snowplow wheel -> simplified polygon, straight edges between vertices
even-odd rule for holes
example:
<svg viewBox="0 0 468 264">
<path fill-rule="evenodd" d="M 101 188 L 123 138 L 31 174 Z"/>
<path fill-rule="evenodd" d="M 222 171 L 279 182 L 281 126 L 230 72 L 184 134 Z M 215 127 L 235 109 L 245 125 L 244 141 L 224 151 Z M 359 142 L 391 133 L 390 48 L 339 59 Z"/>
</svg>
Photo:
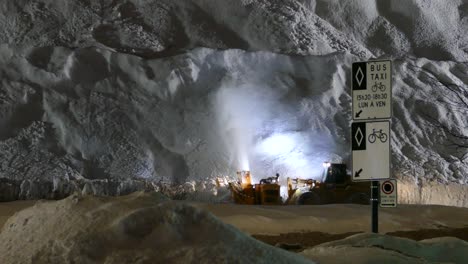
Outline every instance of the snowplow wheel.
<svg viewBox="0 0 468 264">
<path fill-rule="evenodd" d="M 307 192 L 303 194 L 298 198 L 297 203 L 299 205 L 317 205 L 322 204 L 322 202 L 319 195 L 316 193 L 311 192 Z"/>
<path fill-rule="evenodd" d="M 346 202 L 349 203 L 358 204 L 369 205 L 370 203 L 370 197 L 368 194 L 362 193 L 355 193 L 348 198 Z"/>
</svg>

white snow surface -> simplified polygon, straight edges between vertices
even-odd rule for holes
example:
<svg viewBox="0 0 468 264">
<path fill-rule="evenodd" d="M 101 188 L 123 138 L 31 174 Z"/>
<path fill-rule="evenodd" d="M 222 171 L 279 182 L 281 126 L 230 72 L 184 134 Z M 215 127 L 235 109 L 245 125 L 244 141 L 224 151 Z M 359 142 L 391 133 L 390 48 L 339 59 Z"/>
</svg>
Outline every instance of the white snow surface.
<svg viewBox="0 0 468 264">
<path fill-rule="evenodd" d="M 313 248 L 305 250 L 301 254 L 319 263 L 327 264 L 352 262 L 353 263 L 386 263 L 390 264 L 421 263 L 465 263 L 468 256 L 468 244 L 466 241 L 451 237 L 445 237 L 429 239 L 419 241 L 377 234 L 368 233 L 366 234 L 357 234 L 341 240 L 321 244 Z"/>
<path fill-rule="evenodd" d="M 399 203 L 439 204 L 468 207 L 468 118 L 468 2 L 464 0 L 442 1 L 412 0 L 121 0 L 7 0 L 0 3 L 0 200 L 62 198 L 77 191 L 83 194 L 120 195 L 143 189 L 155 189 L 165 193 L 181 190 L 192 192 L 184 198 L 195 200 L 227 199 L 227 189 L 215 187 L 214 178 L 232 179 L 238 169 L 251 169 L 254 182 L 279 172 L 283 184 L 286 177 L 319 178 L 323 161 L 349 163 L 351 110 L 350 71 L 352 62 L 376 59 L 393 59 L 392 176 L 399 180 Z M 135 193 L 129 196 L 108 198 L 74 195 L 57 202 L 40 202 L 10 218 L 0 233 L 0 263 L 104 263 L 154 262 L 189 263 L 231 262 L 236 263 L 311 263 L 306 258 L 322 263 L 412 263 L 441 262 L 464 263 L 468 243 L 454 238 L 438 238 L 418 242 L 384 235 L 362 234 L 308 249 L 300 256 L 260 243 L 201 209 L 180 202 L 168 201 L 156 194 Z M 259 220 L 270 223 L 261 228 L 292 229 L 302 227 L 301 217 L 284 225 L 271 221 L 274 217 L 235 215 L 226 219 L 250 228 Z M 396 222 L 389 215 L 382 228 L 400 225 L 414 216 Z M 463 225 L 463 219 L 448 213 L 444 217 Z M 169 190 L 160 182 L 180 184 Z M 428 218 L 423 226 L 439 223 Z M 424 216 L 432 216 L 430 208 L 422 212 Z M 412 211 L 402 205 L 399 210 Z"/>
<path fill-rule="evenodd" d="M 1 177 L 16 180 L 52 181 L 56 179 L 138 179 L 159 180 L 163 178 L 175 183 L 204 180 L 223 175 L 234 175 L 237 169 L 251 169 L 255 181 L 278 172 L 285 177 L 320 177 L 322 161 L 349 162 L 350 97 L 349 80 L 350 64 L 358 58 L 350 54 L 342 53 L 324 56 L 289 56 L 266 52 L 248 52 L 240 50 L 217 51 L 203 48 L 168 58 L 148 60 L 99 48 L 87 48 L 74 51 L 64 48 L 15 49 L 5 45 L 0 48 L 0 65 L 2 80 L 2 110 Z M 467 126 L 465 97 L 456 97 L 466 91 L 468 65 L 464 63 L 423 59 L 394 60 L 392 146 L 394 176 L 420 187 L 429 182 L 467 184 L 466 150 L 450 145 L 464 141 L 447 133 L 464 134 Z M 461 195 L 454 205 L 466 205 L 466 196 Z"/>
<path fill-rule="evenodd" d="M 74 195 L 60 201 L 48 202 L 38 202 L 33 206 L 17 213 L 6 222 L 0 234 L 0 263 L 45 263 L 50 264 L 61 263 L 234 263 L 315 263 L 302 256 L 262 243 L 247 235 L 232 226 L 225 224 L 208 212 L 183 203 L 168 201 L 156 193 L 146 194 L 140 192 L 116 198 L 101 198 L 88 196 Z"/>
<path fill-rule="evenodd" d="M 334 234 L 349 232 L 368 232 L 370 225 L 369 206 L 339 204 L 315 206 L 250 206 L 179 201 L 171 201 L 159 193 L 137 192 L 127 196 L 113 197 L 102 197 L 74 195 L 59 201 L 18 201 L 1 204 L 0 224 L 2 228 L 0 234 L 0 263 L 207 263 L 371 263 L 465 263 L 468 256 L 468 243 L 453 237 L 442 237 L 417 241 L 383 234 L 395 231 L 430 229 L 436 232 L 446 229 L 465 227 L 468 208 L 462 208 L 432 205 L 406 205 L 395 208 L 383 208 L 380 213 L 379 234 L 362 233 L 339 240 L 320 244 L 296 254 L 269 246 L 251 238 L 249 234 L 275 235 L 296 232 L 316 231 Z"/>
<path fill-rule="evenodd" d="M 385 55 L 401 57 L 410 54 L 425 58 L 467 61 L 468 38 L 466 34 L 468 25 L 468 6 L 465 0 L 441 1 L 413 0 L 237 0 L 127 0 L 103 0 L 99 1 L 81 0 L 58 1 L 50 0 L 7 0 L 0 3 L 0 42 L 30 47 L 47 46 L 83 47 L 104 46 L 123 52 L 152 57 L 163 57 L 199 46 L 224 49 L 236 48 L 250 50 L 265 50 L 290 54 L 321 55 L 337 51 L 347 51 L 363 58 Z"/>
<path fill-rule="evenodd" d="M 393 0 L 389 1 L 259 0 L 223 1 L 203 0 L 56 1 L 50 0 L 0 2 L 0 77 L 0 200 L 24 198 L 59 198 L 78 190 L 84 193 L 107 194 L 124 194 L 144 187 L 140 180 L 165 181 L 180 184 L 197 181 L 211 182 L 217 176 L 233 176 L 237 169 L 251 169 L 255 180 L 280 172 L 283 181 L 288 177 L 319 178 L 322 161 L 349 162 L 350 93 L 350 66 L 352 62 L 374 58 L 393 58 L 393 87 L 392 156 L 393 176 L 401 180 L 400 201 L 407 203 L 430 203 L 467 206 L 467 138 L 467 59 L 468 3 L 464 1 Z"/>
</svg>

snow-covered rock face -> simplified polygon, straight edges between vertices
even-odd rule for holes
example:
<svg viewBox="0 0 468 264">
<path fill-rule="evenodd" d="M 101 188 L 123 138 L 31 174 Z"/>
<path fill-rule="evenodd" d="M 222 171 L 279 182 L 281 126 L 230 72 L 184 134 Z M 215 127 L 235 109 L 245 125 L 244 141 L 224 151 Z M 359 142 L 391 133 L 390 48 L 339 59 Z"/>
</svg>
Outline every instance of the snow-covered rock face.
<svg viewBox="0 0 468 264">
<path fill-rule="evenodd" d="M 143 186 L 140 180 L 167 180 L 174 183 L 205 180 L 222 175 L 233 175 L 237 169 L 251 169 L 255 181 L 278 172 L 283 177 L 320 177 L 322 161 L 348 162 L 350 121 L 350 66 L 352 62 L 380 56 L 394 58 L 394 113 L 392 142 L 394 175 L 405 182 L 418 188 L 420 193 L 426 182 L 467 184 L 466 150 L 452 143 L 468 145 L 455 135 L 466 135 L 466 94 L 468 79 L 467 53 L 468 5 L 457 1 L 441 3 L 418 0 L 408 1 L 208 1 L 204 0 L 178 1 L 57 1 L 36 0 L 32 1 L 6 1 L 0 5 L 1 42 L 6 43 L 0 47 L 0 150 L 0 187 L 6 199 L 48 197 L 57 198 L 76 190 L 87 193 L 122 194 Z M 466 197 L 462 194 L 454 204 L 465 205 Z M 422 201 L 422 197 L 406 198 L 408 202 Z"/>
<path fill-rule="evenodd" d="M 236 0 L 162 0 L 158 1 L 144 0 L 110 0 L 94 1 L 86 0 L 54 1 L 47 0 L 19 1 L 7 0 L 0 5 L 0 42 L 30 46 L 49 46 L 86 47 L 91 45 L 106 46 L 121 52 L 136 54 L 147 57 L 163 57 L 199 46 L 225 49 L 234 48 L 252 50 L 266 50 L 283 53 L 307 55 L 320 55 L 338 51 L 348 51 L 363 58 L 384 55 L 404 56 L 411 54 L 432 59 L 450 59 L 460 61 L 467 60 L 468 38 L 466 33 L 468 24 L 468 4 L 463 1 L 450 1 L 402 0 L 380 1 L 370 0 Z"/>
</svg>

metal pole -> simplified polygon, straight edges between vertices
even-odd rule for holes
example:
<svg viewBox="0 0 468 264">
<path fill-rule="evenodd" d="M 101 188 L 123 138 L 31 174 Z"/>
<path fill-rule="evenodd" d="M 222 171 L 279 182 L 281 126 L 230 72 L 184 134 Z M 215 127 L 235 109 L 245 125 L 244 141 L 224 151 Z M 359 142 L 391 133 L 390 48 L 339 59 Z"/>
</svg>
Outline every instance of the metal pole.
<svg viewBox="0 0 468 264">
<path fill-rule="evenodd" d="M 379 181 L 372 181 L 371 190 L 371 195 L 372 213 L 371 218 L 372 232 L 374 233 L 378 233 L 378 216 L 379 190 Z"/>
</svg>

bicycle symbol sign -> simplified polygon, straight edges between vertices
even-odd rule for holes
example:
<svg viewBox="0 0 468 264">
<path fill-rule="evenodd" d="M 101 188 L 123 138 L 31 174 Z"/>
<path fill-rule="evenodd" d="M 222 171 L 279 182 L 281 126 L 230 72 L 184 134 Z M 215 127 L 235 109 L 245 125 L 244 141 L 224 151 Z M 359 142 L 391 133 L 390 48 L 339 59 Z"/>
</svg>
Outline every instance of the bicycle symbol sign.
<svg viewBox="0 0 468 264">
<path fill-rule="evenodd" d="M 386 133 L 382 132 L 382 129 L 381 129 L 378 131 L 377 132 L 374 128 L 373 131 L 368 137 L 368 141 L 371 143 L 377 142 L 376 141 L 377 138 L 378 140 L 379 138 L 380 142 L 385 143 L 387 141 L 388 137 Z"/>
<path fill-rule="evenodd" d="M 379 83 L 375 82 L 375 83 L 372 87 L 372 92 L 377 92 L 377 90 L 380 90 L 381 92 L 385 92 L 386 88 L 386 86 L 380 82 Z"/>
<path fill-rule="evenodd" d="M 354 182 L 355 181 L 381 179 L 386 179 L 390 177 L 390 121 L 375 121 L 373 122 L 352 122 L 351 127 L 352 153 L 352 173 Z"/>
</svg>

